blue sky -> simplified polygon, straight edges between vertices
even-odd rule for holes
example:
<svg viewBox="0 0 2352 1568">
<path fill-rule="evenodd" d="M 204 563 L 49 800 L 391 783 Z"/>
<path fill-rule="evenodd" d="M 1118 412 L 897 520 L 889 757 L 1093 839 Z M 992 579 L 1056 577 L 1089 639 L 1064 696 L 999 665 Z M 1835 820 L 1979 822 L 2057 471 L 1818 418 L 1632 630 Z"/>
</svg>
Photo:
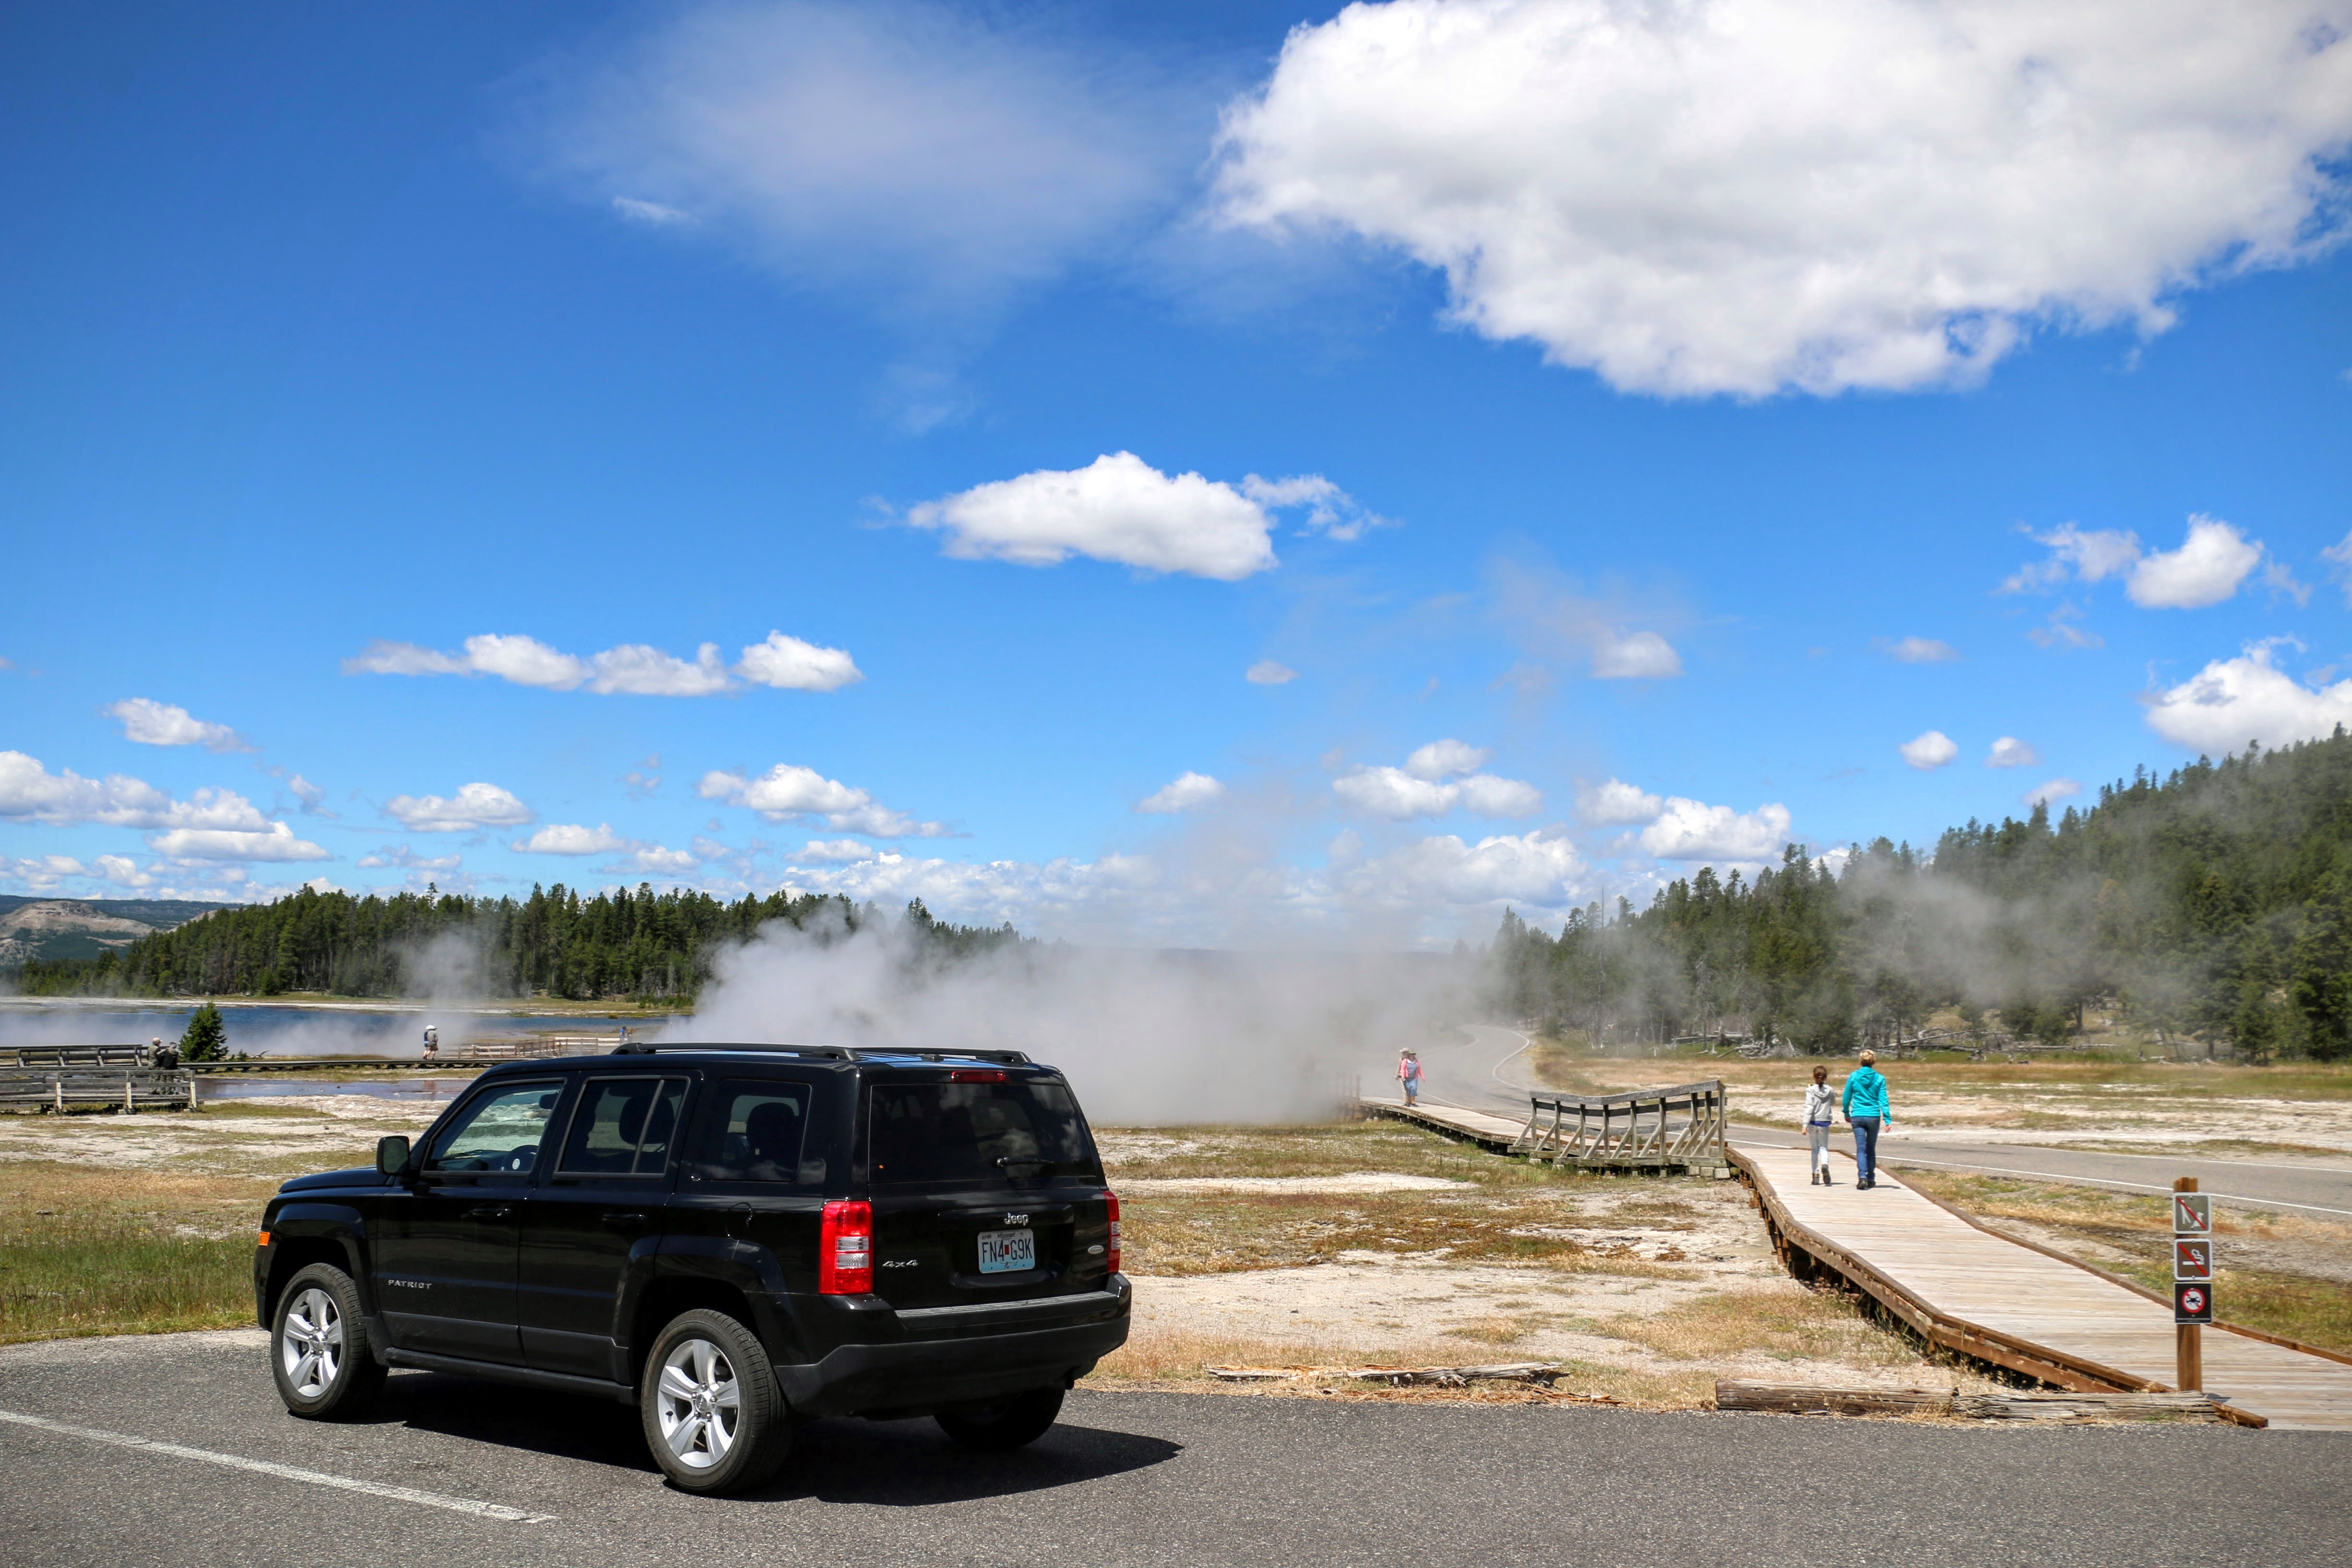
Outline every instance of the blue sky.
<svg viewBox="0 0 2352 1568">
<path fill-rule="evenodd" d="M 84 896 L 268 897 L 301 882 L 523 892 L 534 882 L 814 889 L 1096 942 L 1444 942 L 1715 865 L 1939 829 L 2246 742 L 2285 743 L 2352 718 L 2352 262 L 2342 248 L 2352 68 L 2346 4 L 1941 8 L 1772 0 L 1601 27 L 1606 5 L 793 5 L 18 8 L 0 22 L 0 510 L 12 584 L 0 647 L 0 890 Z"/>
</svg>

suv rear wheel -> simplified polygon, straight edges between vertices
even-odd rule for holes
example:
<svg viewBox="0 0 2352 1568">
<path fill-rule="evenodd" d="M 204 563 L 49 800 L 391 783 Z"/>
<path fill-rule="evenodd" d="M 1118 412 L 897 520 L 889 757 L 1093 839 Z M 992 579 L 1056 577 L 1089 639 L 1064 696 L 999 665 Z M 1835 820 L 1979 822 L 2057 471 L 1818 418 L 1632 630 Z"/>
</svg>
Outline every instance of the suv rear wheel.
<svg viewBox="0 0 2352 1568">
<path fill-rule="evenodd" d="M 677 1487 L 696 1493 L 717 1494 L 755 1487 L 771 1477 L 788 1455 L 793 1437 L 789 1414 L 769 1359 L 755 1335 L 738 1321 L 719 1311 L 694 1309 L 673 1319 L 655 1342 L 641 1379 L 639 1405 L 646 1439 L 654 1458 Z"/>
<path fill-rule="evenodd" d="M 1023 1447 L 1037 1439 L 1055 1425 L 1064 1400 L 1064 1391 L 1056 1386 L 1025 1392 L 1003 1400 L 938 1413 L 934 1418 L 948 1436 L 961 1447 L 981 1451 L 1003 1451 Z"/>
<path fill-rule="evenodd" d="M 344 1418 L 362 1413 L 383 1385 L 386 1369 L 375 1360 L 366 1334 L 354 1282 L 345 1271 L 326 1264 L 312 1264 L 299 1270 L 287 1284 L 278 1302 L 271 1336 L 271 1368 L 281 1400 L 291 1414 L 308 1419 Z"/>
</svg>

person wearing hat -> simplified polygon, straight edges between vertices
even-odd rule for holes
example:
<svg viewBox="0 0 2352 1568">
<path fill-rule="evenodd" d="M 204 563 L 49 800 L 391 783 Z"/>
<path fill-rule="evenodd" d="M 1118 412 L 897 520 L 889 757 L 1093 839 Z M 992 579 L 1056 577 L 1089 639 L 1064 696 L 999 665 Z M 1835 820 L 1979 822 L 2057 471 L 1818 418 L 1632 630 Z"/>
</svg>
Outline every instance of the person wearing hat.
<svg viewBox="0 0 2352 1568">
<path fill-rule="evenodd" d="M 1415 1051 L 1407 1048 L 1402 1052 L 1397 1075 L 1401 1084 L 1403 1103 L 1409 1107 L 1416 1105 L 1422 1081 L 1423 1068 Z"/>
<path fill-rule="evenodd" d="M 1856 1190 L 1869 1190 L 1874 1186 L 1876 1142 L 1885 1121 L 1892 1120 L 1887 1081 L 1874 1068 L 1874 1051 L 1864 1050 L 1860 1057 L 1860 1066 L 1844 1080 L 1841 1106 L 1853 1132 L 1858 1175 Z"/>
</svg>

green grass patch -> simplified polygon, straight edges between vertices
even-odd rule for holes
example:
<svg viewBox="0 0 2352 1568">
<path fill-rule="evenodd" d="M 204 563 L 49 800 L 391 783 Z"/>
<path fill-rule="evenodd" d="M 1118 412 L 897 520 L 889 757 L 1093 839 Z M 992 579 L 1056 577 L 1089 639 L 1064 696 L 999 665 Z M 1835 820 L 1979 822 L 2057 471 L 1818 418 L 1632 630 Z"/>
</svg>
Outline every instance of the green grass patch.
<svg viewBox="0 0 2352 1568">
<path fill-rule="evenodd" d="M 0 1343 L 81 1335 L 159 1332 L 242 1325 L 251 1321 L 253 1238 L 163 1236 L 134 1225 L 34 1215 L 0 1230 Z"/>
</svg>

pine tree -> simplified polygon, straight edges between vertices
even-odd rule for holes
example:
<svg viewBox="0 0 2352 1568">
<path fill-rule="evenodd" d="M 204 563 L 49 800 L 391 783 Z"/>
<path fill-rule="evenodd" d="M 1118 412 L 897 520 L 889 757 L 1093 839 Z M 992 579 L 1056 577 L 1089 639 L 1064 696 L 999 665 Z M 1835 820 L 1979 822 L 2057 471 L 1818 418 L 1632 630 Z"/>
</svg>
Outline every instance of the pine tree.
<svg viewBox="0 0 2352 1568">
<path fill-rule="evenodd" d="M 217 1007 L 208 1000 L 191 1016 L 188 1026 L 179 1043 L 179 1050 L 183 1060 L 192 1062 L 224 1060 L 226 1054 L 225 1021 Z"/>
</svg>

